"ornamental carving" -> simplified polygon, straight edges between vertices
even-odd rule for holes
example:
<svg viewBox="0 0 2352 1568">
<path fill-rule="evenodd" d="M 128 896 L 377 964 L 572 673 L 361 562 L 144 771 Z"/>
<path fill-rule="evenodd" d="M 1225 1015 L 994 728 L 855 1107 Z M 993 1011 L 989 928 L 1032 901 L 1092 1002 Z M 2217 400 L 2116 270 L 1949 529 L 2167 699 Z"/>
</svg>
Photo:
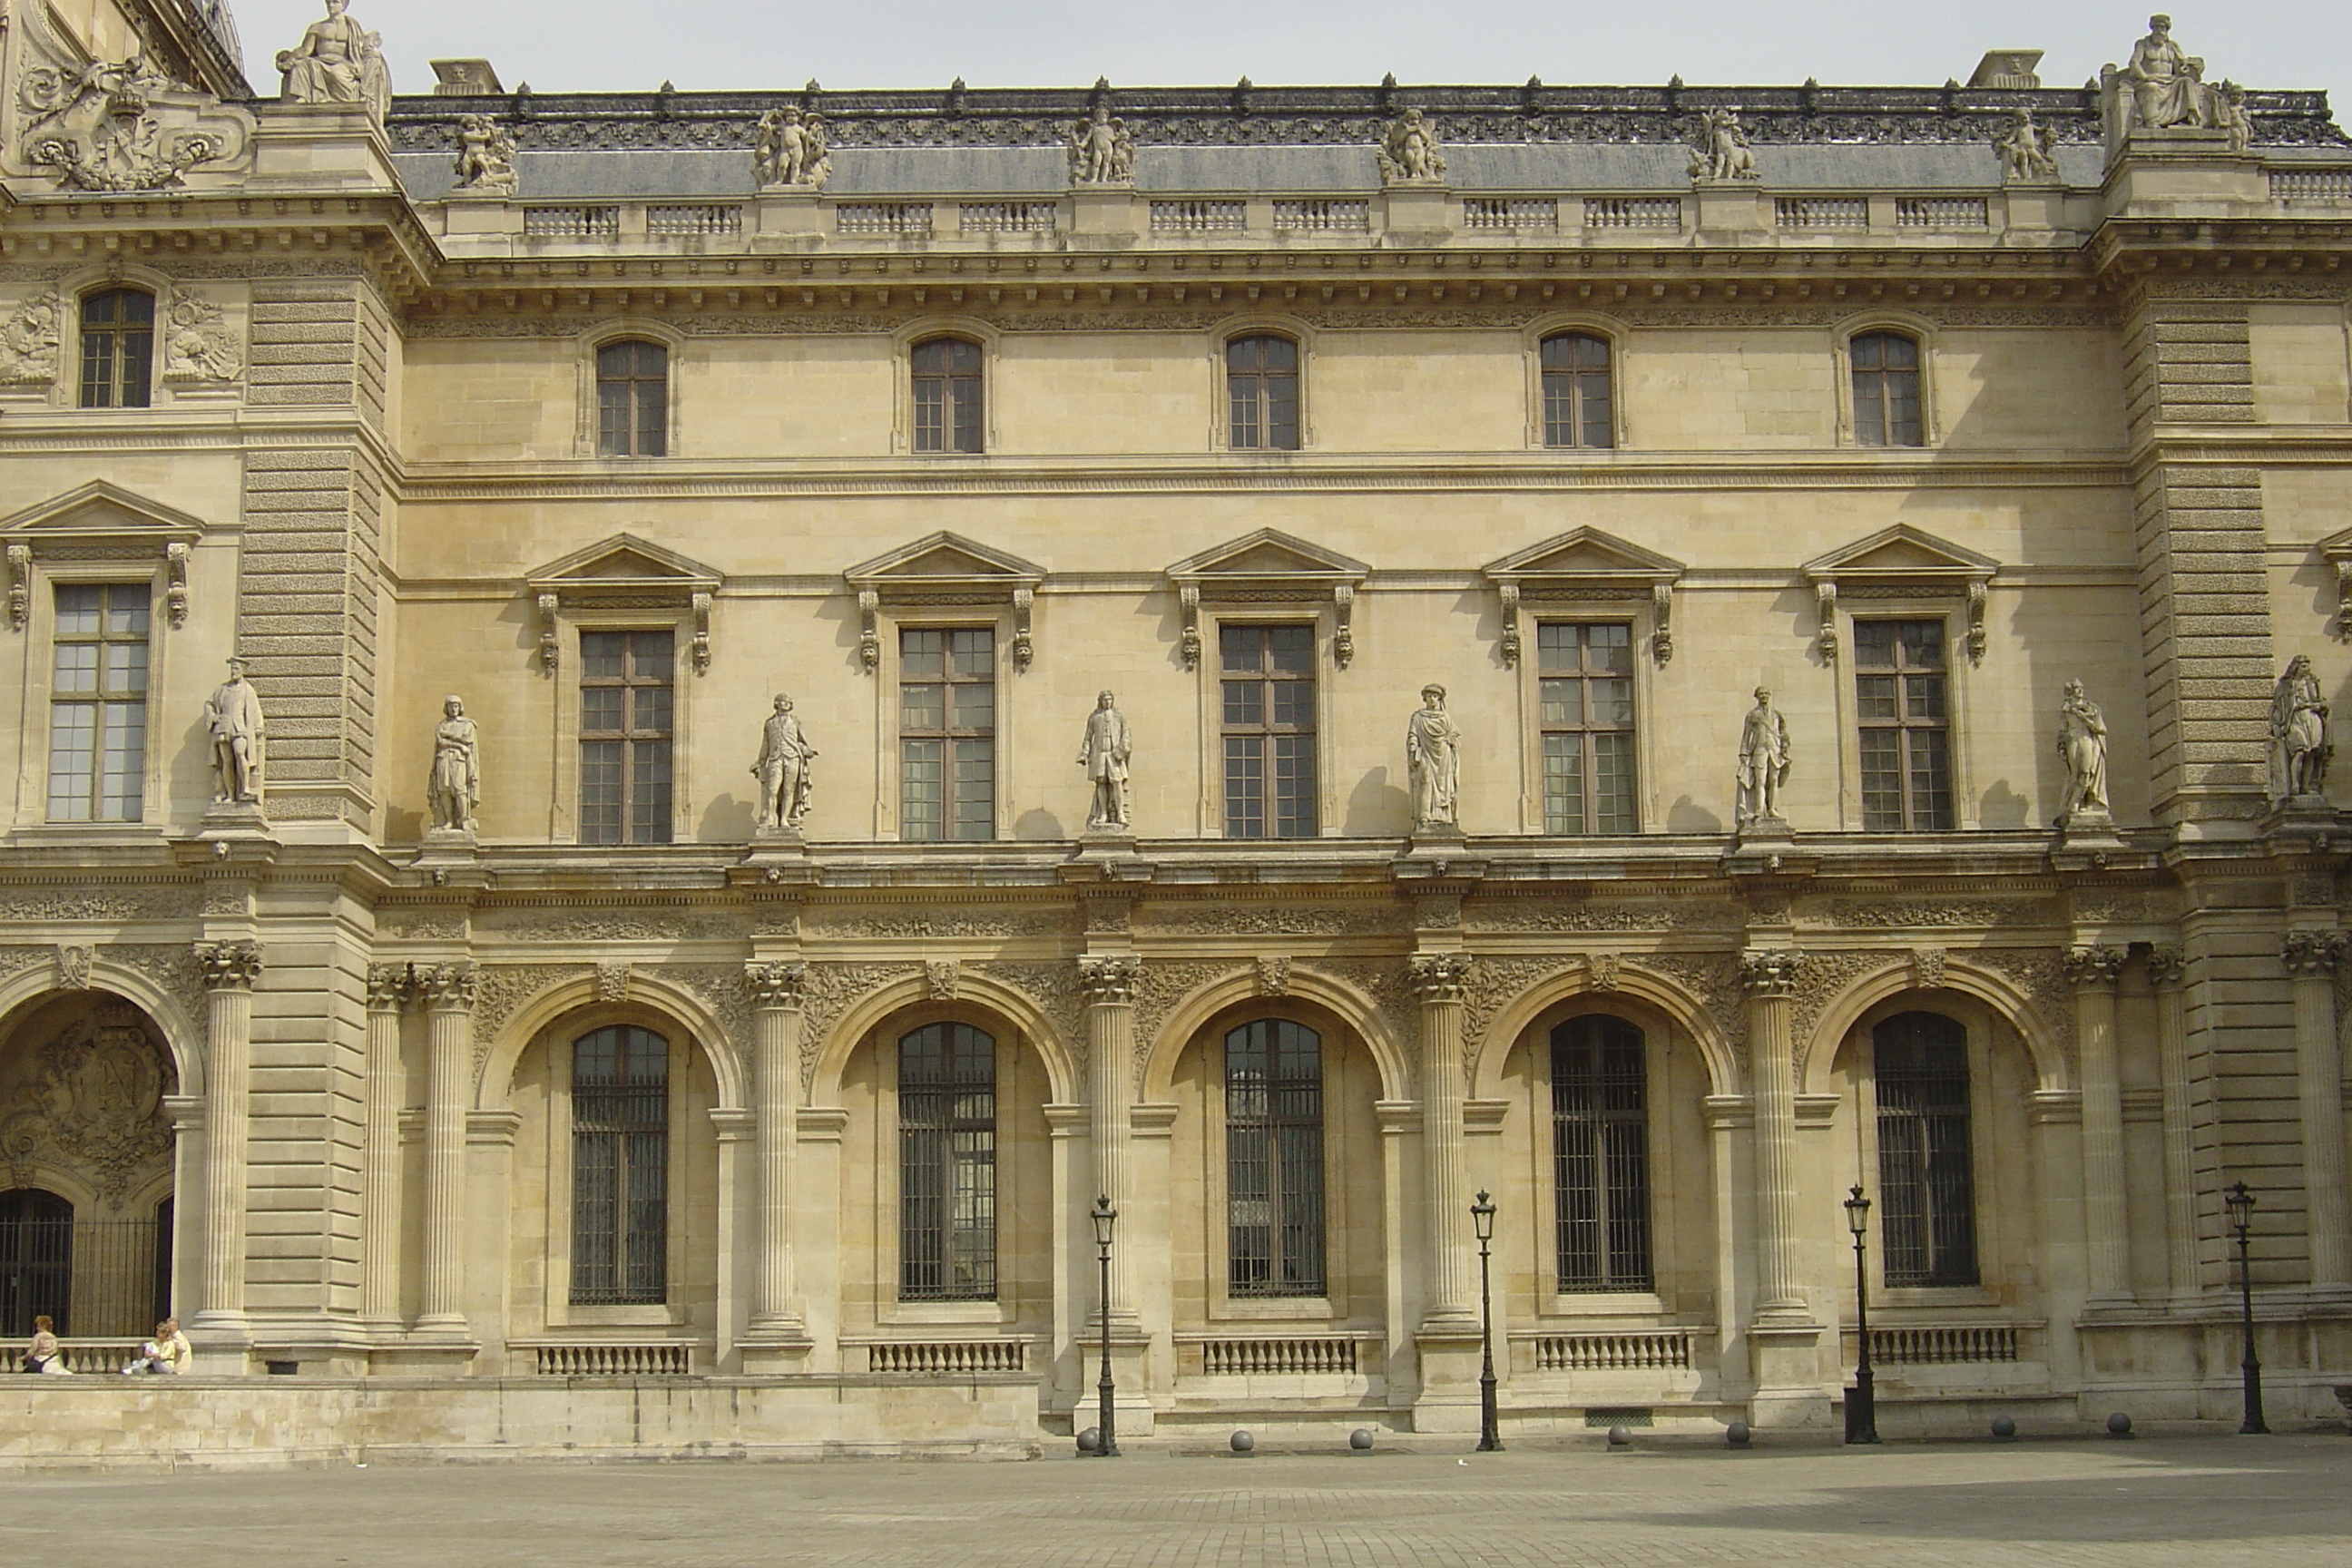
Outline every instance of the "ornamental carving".
<svg viewBox="0 0 2352 1568">
<path fill-rule="evenodd" d="M 1286 955 L 1261 955 L 1256 959 L 1257 994 L 1262 996 L 1279 997 L 1288 994 L 1290 959 Z"/>
<path fill-rule="evenodd" d="M 517 941 L 593 943 L 739 940 L 742 932 L 741 921 L 732 915 L 673 910 L 623 910 L 617 909 L 544 910 L 520 906 L 479 910 L 472 916 L 477 931 L 508 936 Z"/>
<path fill-rule="evenodd" d="M 1077 122 L 1070 131 L 1066 143 L 1070 179 L 1073 186 L 1133 185 L 1137 141 L 1124 119 L 1111 115 L 1108 102 L 1097 102 L 1087 119 Z"/>
<path fill-rule="evenodd" d="M 366 977 L 366 1004 L 372 1011 L 397 1011 L 415 994 L 417 990 L 414 966 L 403 963 L 376 963 L 369 966 Z"/>
<path fill-rule="evenodd" d="M 518 177 L 514 163 L 516 149 L 512 139 L 488 115 L 468 115 L 461 122 L 458 134 L 459 145 L 454 165 L 457 191 L 469 195 L 513 197 L 518 192 Z"/>
<path fill-rule="evenodd" d="M 467 934 L 468 910 L 462 907 L 437 906 L 432 907 L 394 907 L 379 910 L 379 931 L 386 937 L 425 941 L 463 941 Z"/>
<path fill-rule="evenodd" d="M 480 990 L 480 971 L 472 963 L 446 963 L 415 969 L 414 977 L 425 1006 L 435 1011 L 468 1010 L 476 1006 Z"/>
<path fill-rule="evenodd" d="M 785 106 L 762 112 L 756 123 L 753 147 L 754 174 L 760 189 L 822 191 L 830 177 L 830 133 L 824 119 L 795 106 Z"/>
<path fill-rule="evenodd" d="M 2116 985 L 2127 954 L 2126 949 L 2115 946 L 2092 945 L 2074 948 L 2065 954 L 2063 962 L 2069 984 L 2076 990 L 2112 989 Z"/>
<path fill-rule="evenodd" d="M 799 962 L 754 962 L 744 964 L 744 979 L 752 1007 L 762 1010 L 797 1010 L 803 1007 L 807 973 L 807 963 Z"/>
<path fill-rule="evenodd" d="M 46 1160 L 84 1174 L 98 1187 L 109 1207 L 119 1207 L 134 1188 L 168 1172 L 173 1147 L 172 1126 L 161 1102 L 175 1087 L 170 1058 L 138 1007 L 109 999 L 64 1026 L 55 1037 L 32 1051 L 16 1054 L 0 1073 L 0 1105 L 14 1109 L 0 1123 L 0 1164 L 18 1168 L 17 1183 L 30 1184 L 22 1168 Z"/>
<path fill-rule="evenodd" d="M 1539 900 L 1482 900 L 1470 906 L 1466 927 L 1475 931 L 1657 931 L 1693 929 L 1735 931 L 1743 928 L 1747 919 L 1741 906 L 1727 900 L 1661 900 L 1639 902 L 1592 902 Z"/>
<path fill-rule="evenodd" d="M 2339 931 L 2294 931 L 2285 934 L 2283 944 L 2283 961 L 2290 978 L 2325 978 L 2332 973 L 2342 958 L 2345 949 L 2345 936 Z"/>
<path fill-rule="evenodd" d="M 1944 984 L 1947 952 L 1941 947 L 1916 947 L 1910 952 L 1914 984 L 1922 988 L 1938 988 Z"/>
<path fill-rule="evenodd" d="M 2178 988 L 2185 979 L 2185 955 L 2179 947 L 2159 945 L 2150 949 L 2147 961 L 2147 973 L 2152 984 L 2160 989 Z"/>
<path fill-rule="evenodd" d="M 878 911 L 824 906 L 808 913 L 806 924 L 811 933 L 890 939 L 996 938 L 1075 935 L 1079 922 L 1068 908 L 1022 909 L 887 910 Z"/>
<path fill-rule="evenodd" d="M 20 305 L 0 323 L 0 385 L 48 387 L 57 382 L 64 307 L 60 295 L 51 289 Z"/>
<path fill-rule="evenodd" d="M 618 1005 L 627 1001 L 631 994 L 633 966 L 625 961 L 599 962 L 595 966 L 595 990 L 598 1002 L 607 1005 Z"/>
<path fill-rule="evenodd" d="M 187 943 L 108 944 L 101 949 L 101 957 L 108 965 L 135 973 L 178 1004 L 184 1017 L 196 1020 L 198 1028 L 205 1016 L 203 974 L 195 953 Z"/>
<path fill-rule="evenodd" d="M 1411 985 L 1423 1005 L 1463 1002 L 1475 961 L 1468 953 L 1427 953 L 1412 955 L 1407 964 Z"/>
<path fill-rule="evenodd" d="M 1971 952 L 1969 962 L 2001 974 L 2026 995 L 2045 1021 L 2057 1025 L 2071 1016 L 2073 987 L 2063 953 L 2053 948 L 2032 949 L 1988 949 Z M 2072 1029 L 2060 1028 L 2055 1037 L 2057 1048 L 2072 1055 Z"/>
<path fill-rule="evenodd" d="M 862 996 L 908 976 L 921 973 L 920 966 L 911 962 L 896 963 L 824 963 L 807 964 L 804 979 L 803 1018 L 801 1033 L 801 1072 L 803 1095 L 813 1091 L 816 1068 L 832 1026 L 842 1012 Z"/>
<path fill-rule="evenodd" d="M 2008 127 L 1991 143 L 2001 167 L 2003 184 L 2044 184 L 2057 181 L 2060 174 L 2056 155 L 2058 142 L 2056 126 L 2036 123 L 2030 110 L 2021 109 L 2014 113 Z"/>
<path fill-rule="evenodd" d="M 1244 963 L 1232 958 L 1163 963 L 1156 961 L 1143 967 L 1136 988 L 1134 1037 L 1134 1089 L 1140 1091 L 1143 1071 L 1169 1013 L 1185 998 L 1210 984 L 1244 971 Z"/>
<path fill-rule="evenodd" d="M 1669 979 L 1697 998 L 1730 1051 L 1744 1056 L 1747 1038 L 1747 1016 L 1738 954 L 1730 952 L 1663 952 L 1642 955 L 1636 966 Z"/>
<path fill-rule="evenodd" d="M 262 956 L 256 942 L 243 941 L 195 942 L 192 951 L 205 990 L 250 990 L 257 982 L 262 967 Z"/>
<path fill-rule="evenodd" d="M 1791 992 L 1790 1038 L 1798 1080 L 1802 1080 L 1821 1017 L 1861 978 L 1909 962 L 1910 953 L 1850 950 L 1806 952 Z M 1823 1047 L 1833 1051 L 1837 1042 L 1828 1040 Z"/>
<path fill-rule="evenodd" d="M 719 1037 L 701 1041 L 713 1058 L 730 1060 L 740 1073 L 748 1058 L 746 1048 L 753 1037 L 753 988 L 746 964 L 730 963 L 663 964 L 650 972 L 654 976 L 698 998 L 719 1026 Z"/>
<path fill-rule="evenodd" d="M 477 972 L 475 997 L 474 1071 L 478 1085 L 491 1046 L 510 1016 L 529 1000 L 559 984 L 582 978 L 586 973 L 586 965 L 481 965 Z"/>
<path fill-rule="evenodd" d="M 1526 958 L 1482 958 L 1469 973 L 1464 986 L 1462 1031 L 1465 1076 L 1474 1072 L 1476 1057 L 1496 1016 L 1531 988 L 1560 983 L 1572 972 L 1572 959 L 1555 955 Z"/>
<path fill-rule="evenodd" d="M 1158 932 L 1249 936 L 1279 935 L 1344 935 L 1399 932 L 1408 928 L 1409 916 L 1402 907 L 1389 900 L 1354 905 L 1276 904 L 1235 906 L 1188 900 L 1148 902 L 1138 910 L 1135 924 L 1140 930 Z"/>
<path fill-rule="evenodd" d="M 1448 166 L 1440 150 L 1433 127 L 1420 109 L 1410 109 L 1386 127 L 1375 156 L 1384 184 L 1435 184 L 1443 180 Z"/>
<path fill-rule="evenodd" d="M 231 159 L 243 151 L 249 133 L 250 117 L 200 90 L 176 81 L 142 54 L 117 62 L 97 62 L 79 68 L 35 64 L 25 69 L 16 97 L 28 121 L 18 141 L 27 163 L 52 170 L 64 188 L 95 193 L 131 193 L 177 188 L 187 172 L 200 164 Z"/>
<path fill-rule="evenodd" d="M 1702 111 L 1694 121 L 1687 138 L 1687 175 L 1694 185 L 1729 182 L 1757 181 L 1760 179 L 1746 130 L 1734 109 L 1719 107 Z"/>
<path fill-rule="evenodd" d="M 1077 962 L 1079 983 L 1087 1006 L 1132 1006 L 1141 973 L 1141 961 L 1132 953 L 1080 957 Z"/>
<path fill-rule="evenodd" d="M 960 963 L 957 959 L 927 960 L 923 965 L 929 996 L 934 1002 L 952 1002 L 958 998 L 960 986 Z"/>
<path fill-rule="evenodd" d="M 242 335 L 220 306 L 175 286 L 165 301 L 159 333 L 164 352 L 164 380 L 183 385 L 224 385 L 234 383 L 245 370 Z"/>
<path fill-rule="evenodd" d="M 1912 927 L 1984 928 L 2049 923 L 2053 917 L 2043 900 L 2021 899 L 2017 900 L 1841 900 L 1831 902 L 1826 912 L 1831 924 L 1852 929 L 1896 929 Z"/>
<path fill-rule="evenodd" d="M 1024 994 L 1054 1027 L 1081 1079 L 1087 1069 L 1088 1044 L 1081 1015 L 1082 980 L 1079 966 L 1064 960 L 1047 961 L 987 961 L 971 965 L 973 972 Z"/>
<path fill-rule="evenodd" d="M 1740 985 L 1752 995 L 1765 997 L 1788 997 L 1793 994 L 1797 977 L 1807 956 L 1798 952 L 1782 950 L 1748 950 L 1738 954 L 1738 959 Z"/>
<path fill-rule="evenodd" d="M 87 946 L 60 944 L 56 948 L 57 986 L 63 991 L 80 991 L 89 989 L 94 950 Z"/>
</svg>

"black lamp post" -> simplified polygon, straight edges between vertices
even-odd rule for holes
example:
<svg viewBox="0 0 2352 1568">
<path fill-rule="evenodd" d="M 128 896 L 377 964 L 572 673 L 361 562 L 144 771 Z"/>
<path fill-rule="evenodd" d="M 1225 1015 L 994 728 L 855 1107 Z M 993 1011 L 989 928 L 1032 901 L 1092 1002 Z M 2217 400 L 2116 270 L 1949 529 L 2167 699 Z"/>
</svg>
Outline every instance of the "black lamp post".
<svg viewBox="0 0 2352 1568">
<path fill-rule="evenodd" d="M 2266 1435 L 2270 1432 L 2263 1416 L 2260 1363 L 2256 1349 L 2250 1273 L 2250 1227 L 2256 1197 L 2241 1180 L 2226 1190 L 2223 1200 L 2230 1223 L 2235 1232 L 2241 1279 L 2243 1342 L 2242 1363 L 2243 1412 L 2241 1435 Z"/>
<path fill-rule="evenodd" d="M 1122 1457 L 1115 1436 L 1114 1384 L 1111 1362 L 1111 1328 L 1109 1286 L 1109 1268 L 1113 1231 L 1118 1216 L 1107 1195 L 1100 1195 L 1089 1214 L 1097 1244 L 1099 1269 L 1100 1372 L 1098 1385 L 1097 1445 L 1094 1451 L 1096 1457 Z"/>
<path fill-rule="evenodd" d="M 1482 1341 L 1482 1372 L 1480 1379 L 1481 1436 L 1475 1452 L 1496 1452 L 1504 1449 L 1499 1438 L 1496 1377 L 1493 1354 L 1492 1315 L 1490 1279 L 1490 1248 L 1496 1209 L 1487 1191 L 1481 1189 L 1470 1209 L 1480 1250 Z"/>
<path fill-rule="evenodd" d="M 1848 1391 L 1844 1440 L 1848 1445 L 1874 1444 L 1881 1442 L 1874 1425 L 1874 1376 L 1871 1358 L 1870 1335 L 1867 1316 L 1866 1237 L 1870 1204 L 1857 1183 L 1843 1205 L 1855 1252 L 1858 1352 L 1854 1386 Z"/>
</svg>

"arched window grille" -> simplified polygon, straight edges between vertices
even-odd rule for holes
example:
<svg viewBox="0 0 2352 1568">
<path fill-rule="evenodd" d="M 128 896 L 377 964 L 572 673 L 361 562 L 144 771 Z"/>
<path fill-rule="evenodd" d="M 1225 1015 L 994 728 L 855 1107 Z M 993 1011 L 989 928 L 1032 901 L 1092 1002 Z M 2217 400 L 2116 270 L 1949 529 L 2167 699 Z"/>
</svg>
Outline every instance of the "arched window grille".
<svg viewBox="0 0 2352 1568">
<path fill-rule="evenodd" d="M 572 1300 L 577 1304 L 658 1304 L 667 1299 L 669 1114 L 669 1042 L 657 1033 L 633 1026 L 612 1026 L 584 1035 L 573 1045 L 572 1083 Z"/>
<path fill-rule="evenodd" d="M 1873 1031 L 1884 1277 L 1887 1286 L 1973 1286 L 1979 1282 L 1972 1161 L 1971 1107 L 1966 1031 L 1959 1023 L 1939 1015 L 1915 1011 L 1886 1019 Z"/>
<path fill-rule="evenodd" d="M 900 1295 L 902 1300 L 991 1300 L 997 1295 L 996 1222 L 997 1184 L 996 1041 L 990 1035 L 967 1024 L 946 1022 L 918 1028 L 899 1040 L 898 1103 L 900 1149 Z"/>
<path fill-rule="evenodd" d="M 1225 1036 L 1225 1087 L 1229 1293 L 1234 1297 L 1315 1297 L 1326 1294 L 1322 1058 L 1319 1036 L 1301 1024 L 1280 1018 L 1246 1023 Z"/>
<path fill-rule="evenodd" d="M 1562 1292 L 1652 1290 L 1654 1282 L 1644 1037 L 1640 1028 L 1620 1018 L 1595 1015 L 1567 1020 L 1550 1031 L 1558 1288 Z"/>
</svg>

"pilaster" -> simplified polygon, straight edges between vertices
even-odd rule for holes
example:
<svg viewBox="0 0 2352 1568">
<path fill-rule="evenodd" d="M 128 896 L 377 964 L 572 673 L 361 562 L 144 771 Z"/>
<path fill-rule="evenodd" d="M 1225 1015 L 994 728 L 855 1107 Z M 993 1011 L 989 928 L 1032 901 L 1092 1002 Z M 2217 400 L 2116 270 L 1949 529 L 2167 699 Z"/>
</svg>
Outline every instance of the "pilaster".
<svg viewBox="0 0 2352 1568">
<path fill-rule="evenodd" d="M 2194 1120 L 2185 1017 L 2185 957 L 2178 947 L 2160 946 L 2150 951 L 2147 967 L 2155 990 L 2166 1202 L 2168 1276 L 2173 1299 L 2182 1303 L 2200 1294 L 2202 1283 L 2198 1247 L 2198 1201 L 2195 1165 Z"/>
<path fill-rule="evenodd" d="M 191 1323 L 192 1336 L 205 1341 L 208 1361 L 216 1351 L 241 1371 L 250 1332 L 246 1315 L 245 1278 L 251 1053 L 252 992 L 263 967 L 258 944 L 246 940 L 196 942 L 193 951 L 206 993 L 207 1090 L 203 1285 L 201 1303 Z"/>
<path fill-rule="evenodd" d="M 472 1070 L 473 1014 L 478 974 L 471 963 L 441 963 L 419 974 L 428 1027 L 428 1070 L 425 1114 L 425 1171 L 421 1301 L 415 1330 L 420 1337 L 463 1337 L 467 1323 L 463 1310 L 467 1098 Z"/>
<path fill-rule="evenodd" d="M 2335 1020 L 2334 974 L 2344 955 L 2347 940 L 2339 931 L 2292 931 L 2284 938 L 2283 957 L 2291 984 L 2312 1290 L 2331 1298 L 2352 1295 L 2352 1194 L 2347 1194 L 2346 1133 L 2341 1081 L 2342 1058 Z"/>
<path fill-rule="evenodd" d="M 2116 1033 L 2117 980 L 2126 957 L 2125 949 L 2107 946 L 2084 946 L 2071 950 L 2064 963 L 2074 991 L 2077 1053 L 2081 1078 L 2084 1210 L 2089 1310 L 2130 1305 L 2130 1247 L 2125 1169 L 2123 1108 Z"/>
<path fill-rule="evenodd" d="M 398 1122 L 404 1089 L 400 1053 L 402 1013 L 415 992 L 410 970 L 406 964 L 375 964 L 367 973 L 367 995 L 363 1148 L 362 1318 L 373 1331 L 388 1332 L 399 1328 L 402 1166 Z"/>
<path fill-rule="evenodd" d="M 743 970 L 753 1009 L 753 1061 L 752 1153 L 755 1176 L 751 1304 L 743 1344 L 746 1372 L 794 1370 L 803 1364 L 810 1346 L 796 1297 L 793 1213 L 802 1026 L 807 966 L 793 962 L 750 962 Z"/>
</svg>

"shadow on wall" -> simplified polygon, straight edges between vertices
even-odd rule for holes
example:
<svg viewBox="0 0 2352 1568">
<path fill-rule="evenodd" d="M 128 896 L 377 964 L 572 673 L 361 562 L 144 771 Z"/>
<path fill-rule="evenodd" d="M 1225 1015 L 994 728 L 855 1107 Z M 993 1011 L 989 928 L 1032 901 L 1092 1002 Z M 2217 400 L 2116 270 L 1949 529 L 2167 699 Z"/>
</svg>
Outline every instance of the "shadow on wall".
<svg viewBox="0 0 2352 1568">
<path fill-rule="evenodd" d="M 2030 801 L 2011 788 L 2006 778 L 1995 782 L 1983 792 L 1979 810 L 1979 826 L 1985 828 L 2021 828 L 2029 826 Z"/>
<path fill-rule="evenodd" d="M 698 841 L 707 843 L 730 843 L 748 842 L 753 834 L 756 821 L 755 803 L 729 794 L 717 796 L 707 805 L 697 831 Z"/>
<path fill-rule="evenodd" d="M 1014 824 L 1014 838 L 1025 840 L 1057 840 L 1071 837 L 1065 829 L 1058 816 L 1042 808 L 1033 808 L 1017 818 Z"/>
<path fill-rule="evenodd" d="M 1342 830 L 1346 837 L 1405 837 L 1411 830 L 1410 799 L 1405 789 L 1389 784 L 1390 770 L 1384 766 L 1369 770 L 1350 793 Z"/>
<path fill-rule="evenodd" d="M 1669 832 L 1703 834 L 1725 831 L 1724 821 L 1716 813 L 1697 805 L 1688 795 L 1676 799 L 1667 810 L 1665 826 Z"/>
</svg>

